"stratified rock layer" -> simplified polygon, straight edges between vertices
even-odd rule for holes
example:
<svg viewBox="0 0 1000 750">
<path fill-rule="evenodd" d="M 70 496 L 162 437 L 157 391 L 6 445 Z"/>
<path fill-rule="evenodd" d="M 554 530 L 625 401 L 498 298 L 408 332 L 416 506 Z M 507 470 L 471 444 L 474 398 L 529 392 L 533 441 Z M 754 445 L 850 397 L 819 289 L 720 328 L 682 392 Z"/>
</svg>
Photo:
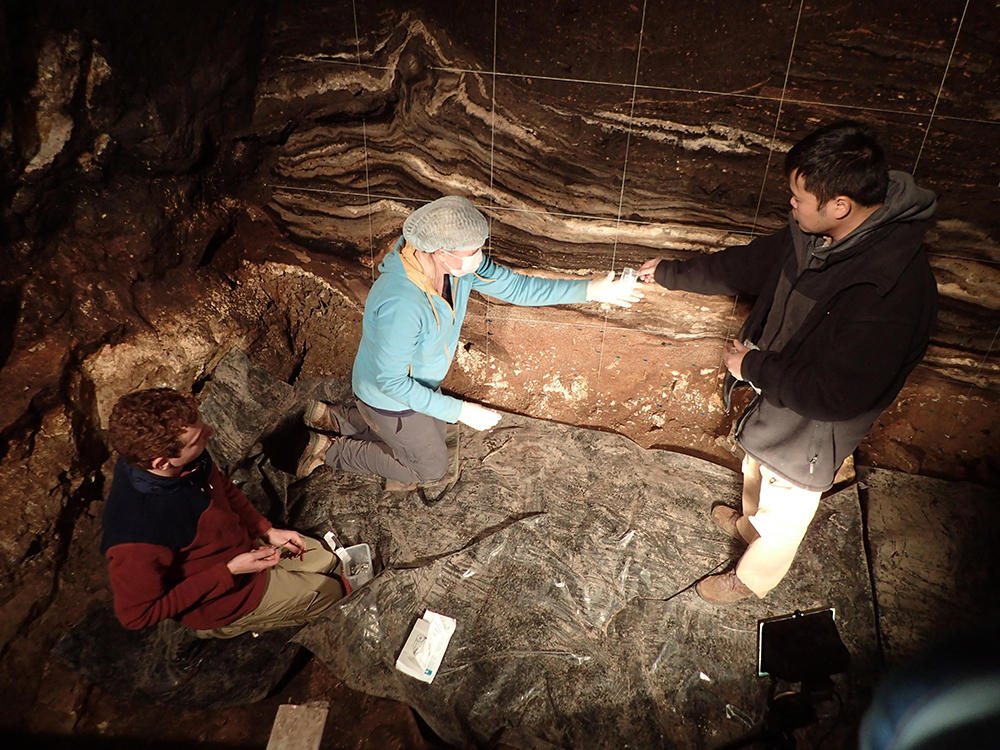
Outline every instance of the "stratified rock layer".
<svg viewBox="0 0 1000 750">
<path fill-rule="evenodd" d="M 678 87 L 695 72 L 680 69 L 662 29 L 649 27 L 640 58 L 639 89 L 632 91 L 633 77 L 621 75 L 622 52 L 608 48 L 609 36 L 638 40 L 639 26 L 616 16 L 615 30 L 584 22 L 569 9 L 555 8 L 540 28 L 518 28 L 536 15 L 532 10 L 500 11 L 508 25 L 497 28 L 494 49 L 483 27 L 455 25 L 450 11 L 432 5 L 420 10 L 386 8 L 338 23 L 326 8 L 285 13 L 284 25 L 269 38 L 270 56 L 260 75 L 254 128 L 264 132 L 296 123 L 287 140 L 274 150 L 261 175 L 272 191 L 268 207 L 288 234 L 307 246 L 373 262 L 398 235 L 403 218 L 420 203 L 451 192 L 471 197 L 491 218 L 490 252 L 507 263 L 573 272 L 615 270 L 658 256 L 681 257 L 712 251 L 779 228 L 787 221 L 788 188 L 779 166 L 791 144 L 817 125 L 846 115 L 829 105 L 849 99 L 837 77 L 814 72 L 820 58 L 844 58 L 843 45 L 867 51 L 871 33 L 857 27 L 795 49 L 790 89 L 818 99 L 784 104 L 780 117 L 773 86 L 780 86 L 787 57 L 766 52 L 785 48 L 782 26 L 796 21 L 775 7 L 732 9 L 733 23 L 746 14 L 762 56 L 746 71 L 720 69 L 710 91 Z M 944 377 L 987 388 L 1000 374 L 994 339 L 1000 302 L 1000 232 L 995 181 L 982 159 L 996 167 L 997 154 L 985 155 L 977 146 L 974 128 L 945 118 L 929 135 L 921 118 L 893 116 L 891 110 L 875 108 L 856 113 L 884 132 L 892 166 L 909 171 L 918 164 L 917 179 L 941 193 L 938 224 L 927 239 L 942 296 L 942 315 L 925 366 Z M 912 81 L 892 80 L 903 112 L 928 104 L 919 88 L 940 82 L 928 72 L 933 62 L 911 49 L 905 36 L 894 53 L 907 60 Z M 645 307 L 628 324 L 673 338 L 690 333 L 692 320 Z M 568 75 L 548 68 L 575 46 L 606 53 L 572 61 L 571 68 L 588 72 Z M 701 316 L 715 339 L 724 339 L 734 325 L 726 314 Z M 889 23 L 894 34 L 934 37 L 908 16 Z M 862 80 L 855 94 L 861 100 L 885 95 L 873 81 Z M 948 91 L 951 105 L 976 110 L 975 97 Z M 714 40 L 698 54 L 732 57 L 722 40 Z M 955 172 L 954 153 L 977 165 L 964 173 Z M 671 28 L 690 23 L 682 9 L 672 9 Z M 862 54 L 841 60 L 846 69 L 869 64 Z M 749 94 L 734 83 L 757 74 Z M 975 38 L 985 20 L 979 17 L 965 33 Z M 940 23 L 939 10 L 927 8 L 927 24 Z M 980 138 L 995 137 L 996 128 L 983 123 Z M 542 30 L 555 23 L 557 43 Z M 879 56 L 874 67 L 896 68 Z M 324 34 L 309 33 L 310 25 L 322 25 Z M 810 17 L 802 32 L 821 22 Z M 512 37 L 528 47 L 512 49 Z M 664 9 L 648 8 L 654 18 Z"/>
</svg>

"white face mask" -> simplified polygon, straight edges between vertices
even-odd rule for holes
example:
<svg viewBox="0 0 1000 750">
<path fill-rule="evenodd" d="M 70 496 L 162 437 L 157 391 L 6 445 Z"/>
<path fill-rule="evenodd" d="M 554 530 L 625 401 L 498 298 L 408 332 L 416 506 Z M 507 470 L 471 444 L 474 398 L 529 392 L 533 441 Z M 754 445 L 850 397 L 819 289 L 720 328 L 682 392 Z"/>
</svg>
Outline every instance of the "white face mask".
<svg viewBox="0 0 1000 750">
<path fill-rule="evenodd" d="M 449 273 L 453 276 L 457 277 L 466 275 L 475 272 L 483 261 L 483 253 L 481 248 L 472 255 L 465 257 L 459 256 L 445 250 L 446 253 L 460 260 L 461 264 L 459 268 L 454 270 L 449 269 Z"/>
</svg>

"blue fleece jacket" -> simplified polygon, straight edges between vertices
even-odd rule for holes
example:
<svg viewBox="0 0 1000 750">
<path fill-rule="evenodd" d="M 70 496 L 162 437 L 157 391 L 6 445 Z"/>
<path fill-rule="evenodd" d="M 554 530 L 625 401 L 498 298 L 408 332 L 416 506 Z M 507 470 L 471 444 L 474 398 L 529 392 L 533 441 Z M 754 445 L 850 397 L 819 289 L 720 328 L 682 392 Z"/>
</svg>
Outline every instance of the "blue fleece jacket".
<svg viewBox="0 0 1000 750">
<path fill-rule="evenodd" d="M 553 280 L 520 274 L 485 257 L 475 274 L 450 278 L 454 308 L 438 294 L 423 271 L 413 249 L 400 240 L 379 266 L 380 274 L 369 293 L 364 311 L 362 337 L 353 367 L 352 384 L 355 395 L 369 406 L 390 411 L 414 410 L 452 423 L 457 421 L 462 400 L 436 392 L 449 369 L 457 348 L 459 335 L 472 288 L 491 297 L 517 305 L 532 306 L 585 302 L 588 280 Z"/>
</svg>

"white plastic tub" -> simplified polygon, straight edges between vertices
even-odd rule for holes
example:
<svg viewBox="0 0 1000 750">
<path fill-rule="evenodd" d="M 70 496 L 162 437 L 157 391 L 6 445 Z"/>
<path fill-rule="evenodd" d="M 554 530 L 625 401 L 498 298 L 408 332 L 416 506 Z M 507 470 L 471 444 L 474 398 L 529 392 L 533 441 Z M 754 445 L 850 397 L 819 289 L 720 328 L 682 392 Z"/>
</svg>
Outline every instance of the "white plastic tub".
<svg viewBox="0 0 1000 750">
<path fill-rule="evenodd" d="M 353 592 L 373 579 L 374 575 L 371 550 L 367 542 L 344 548 L 340 548 L 336 551 L 343 564 L 343 575 L 348 582 Z"/>
</svg>

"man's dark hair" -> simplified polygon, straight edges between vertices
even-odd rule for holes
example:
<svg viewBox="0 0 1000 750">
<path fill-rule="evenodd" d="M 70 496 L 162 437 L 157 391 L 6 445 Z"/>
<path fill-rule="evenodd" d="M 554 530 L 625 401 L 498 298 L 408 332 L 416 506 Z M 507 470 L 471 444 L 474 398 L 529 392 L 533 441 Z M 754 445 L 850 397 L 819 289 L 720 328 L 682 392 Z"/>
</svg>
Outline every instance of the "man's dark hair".
<svg viewBox="0 0 1000 750">
<path fill-rule="evenodd" d="M 863 206 L 871 206 L 884 202 L 888 185 L 888 169 L 883 150 L 879 144 L 873 129 L 865 123 L 848 120 L 842 120 L 817 129 L 795 145 L 786 156 L 784 168 L 786 178 L 796 171 L 803 176 L 805 189 L 816 196 L 821 206 L 831 199 L 843 195 Z"/>
<path fill-rule="evenodd" d="M 183 448 L 181 436 L 184 431 L 199 421 L 198 402 L 196 398 L 168 388 L 159 388 L 133 392 L 121 397 L 113 408 L 109 419 L 108 436 L 110 444 L 128 463 L 147 469 L 151 466 L 153 459 L 160 457 L 170 458 L 178 456 Z"/>
</svg>

